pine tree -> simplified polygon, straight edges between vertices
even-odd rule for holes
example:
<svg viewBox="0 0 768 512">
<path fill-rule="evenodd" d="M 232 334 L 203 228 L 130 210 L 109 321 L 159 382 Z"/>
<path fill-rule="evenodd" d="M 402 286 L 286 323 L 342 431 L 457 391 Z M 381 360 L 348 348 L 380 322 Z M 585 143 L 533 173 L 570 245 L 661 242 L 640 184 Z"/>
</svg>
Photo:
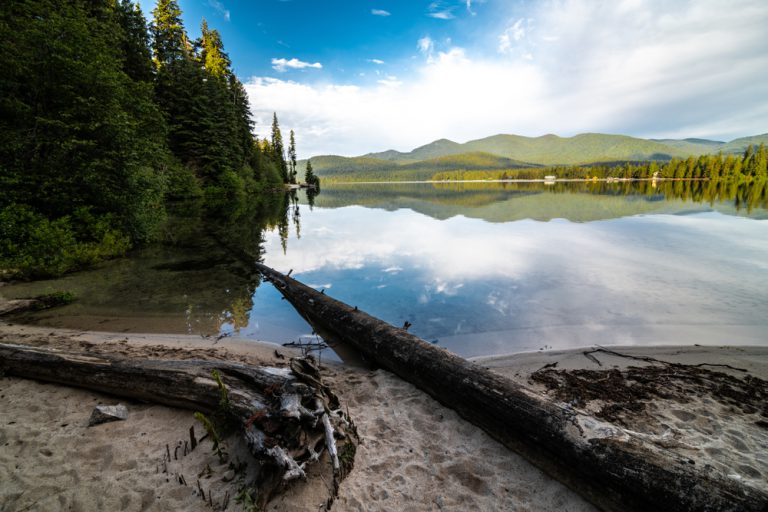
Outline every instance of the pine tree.
<svg viewBox="0 0 768 512">
<path fill-rule="evenodd" d="M 153 22 L 151 28 L 153 42 L 154 60 L 156 68 L 160 69 L 164 66 L 183 59 L 188 55 L 188 41 L 181 17 L 181 10 L 176 0 L 158 0 L 156 7 L 153 11 Z"/>
<path fill-rule="evenodd" d="M 203 18 L 201 29 L 201 50 L 200 59 L 206 71 L 213 77 L 219 79 L 225 79 L 231 72 L 231 62 L 227 54 L 224 52 L 223 45 L 219 32 L 216 30 L 209 30 L 207 22 Z"/>
<path fill-rule="evenodd" d="M 126 3 L 32 0 L 0 3 L 0 36 L 5 51 L 0 52 L 0 115 L 0 214 L 24 229 L 14 233 L 0 233 L 3 242 L 19 234 L 14 243 L 15 251 L 31 250 L 21 260 L 38 274 L 63 272 L 83 263 L 119 253 L 129 241 L 138 242 L 151 239 L 163 217 L 164 165 L 167 160 L 164 121 L 154 101 L 151 83 L 146 81 L 146 62 L 139 32 L 143 17 L 139 11 Z M 44 248 L 46 253 L 34 254 L 34 247 Z M 0 254 L 0 259 L 15 257 Z"/>
<path fill-rule="evenodd" d="M 278 167 L 282 181 L 285 183 L 289 182 L 288 167 L 285 158 L 285 154 L 282 137 L 276 113 L 273 113 L 273 120 L 271 130 L 271 142 L 273 157 Z"/>
<path fill-rule="evenodd" d="M 296 177 L 297 173 L 296 168 L 297 157 L 296 152 L 295 138 L 294 131 L 290 129 L 290 137 L 288 153 L 290 162 L 290 182 L 296 184 Z"/>
<path fill-rule="evenodd" d="M 304 180 L 307 185 L 312 186 L 319 190 L 319 186 L 320 182 L 319 178 L 314 174 L 311 162 L 311 160 L 307 160 L 305 175 Z"/>
<path fill-rule="evenodd" d="M 121 47 L 123 58 L 123 69 L 133 80 L 147 82 L 153 80 L 153 68 L 147 24 L 146 20 L 138 5 L 133 4 L 132 0 L 119 0 L 115 5 L 116 18 L 122 29 L 122 42 Z"/>
</svg>

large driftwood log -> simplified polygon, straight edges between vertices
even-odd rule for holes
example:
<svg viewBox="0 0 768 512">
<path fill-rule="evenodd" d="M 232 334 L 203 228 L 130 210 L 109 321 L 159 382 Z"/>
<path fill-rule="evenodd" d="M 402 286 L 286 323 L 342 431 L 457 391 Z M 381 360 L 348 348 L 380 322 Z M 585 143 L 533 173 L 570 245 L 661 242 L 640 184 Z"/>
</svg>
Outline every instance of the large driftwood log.
<svg viewBox="0 0 768 512">
<path fill-rule="evenodd" d="M 325 434 L 329 408 L 338 408 L 338 400 L 331 390 L 322 384 L 317 368 L 310 359 L 291 360 L 291 368 L 256 367 L 244 364 L 216 361 L 192 360 L 135 360 L 111 356 L 68 352 L 21 345 L 0 344 L 0 373 L 84 388 L 119 396 L 226 417 L 240 428 L 253 455 L 267 467 L 262 488 L 266 500 L 279 483 L 305 477 L 305 465 L 319 460 L 309 440 Z M 336 413 L 330 415 L 338 425 L 346 424 L 348 419 Z M 333 461 L 336 446 L 328 446 Z M 355 438 L 344 436 L 345 441 L 356 442 Z"/>
<path fill-rule="evenodd" d="M 601 507 L 609 510 L 768 511 L 768 493 L 732 480 L 711 475 L 692 466 L 685 458 L 657 447 L 638 442 L 630 433 L 575 411 L 566 404 L 555 403 L 503 377 L 352 307 L 317 291 L 264 265 L 256 263 L 256 267 L 294 306 L 322 336 L 354 346 L 368 359 L 414 384 L 550 474 Z"/>
</svg>

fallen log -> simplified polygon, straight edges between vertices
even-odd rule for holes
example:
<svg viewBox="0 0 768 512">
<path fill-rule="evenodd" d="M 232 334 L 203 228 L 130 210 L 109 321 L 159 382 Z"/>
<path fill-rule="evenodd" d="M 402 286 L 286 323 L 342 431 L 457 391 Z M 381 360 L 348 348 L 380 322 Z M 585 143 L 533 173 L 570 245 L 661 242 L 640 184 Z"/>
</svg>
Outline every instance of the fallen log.
<svg viewBox="0 0 768 512">
<path fill-rule="evenodd" d="M 357 442 L 356 432 L 345 429 L 348 420 L 338 410 L 338 399 L 328 387 L 322 384 L 319 372 L 311 358 L 291 361 L 291 368 L 258 367 L 231 362 L 196 360 L 135 360 L 110 356 L 60 351 L 22 345 L 0 344 L 0 377 L 4 374 L 84 388 L 113 395 L 192 410 L 220 419 L 241 430 L 251 452 L 261 464 L 260 488 L 261 506 L 265 505 L 273 491 L 289 481 L 306 477 L 305 467 L 319 459 L 309 440 L 324 435 L 327 430 L 325 423 L 332 419 L 339 437 L 345 442 Z M 335 461 L 335 443 L 328 448 L 331 461 Z M 190 434 L 193 449 L 197 440 Z M 203 423 L 209 423 L 207 417 L 201 416 Z M 342 476 L 336 470 L 333 477 Z"/>
<path fill-rule="evenodd" d="M 550 401 L 529 389 L 363 312 L 315 290 L 262 264 L 255 263 L 256 267 L 321 335 L 330 340 L 347 344 L 359 350 L 365 358 L 409 381 L 486 432 L 601 508 L 608 510 L 767 511 L 768 492 L 695 468 L 682 456 L 642 442 L 630 432 L 573 409 L 567 404 Z"/>
</svg>

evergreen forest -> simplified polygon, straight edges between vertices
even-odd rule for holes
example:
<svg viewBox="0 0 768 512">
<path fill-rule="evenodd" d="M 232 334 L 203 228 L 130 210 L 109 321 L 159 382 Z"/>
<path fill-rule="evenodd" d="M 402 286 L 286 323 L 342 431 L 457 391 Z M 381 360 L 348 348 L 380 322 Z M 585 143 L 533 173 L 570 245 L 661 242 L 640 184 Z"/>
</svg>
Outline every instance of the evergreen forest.
<svg viewBox="0 0 768 512">
<path fill-rule="evenodd" d="M 201 218 L 231 221 L 256 201 L 285 202 L 270 191 L 282 191 L 283 183 L 295 181 L 295 142 L 292 130 L 287 161 L 276 114 L 270 140 L 255 138 L 246 89 L 235 74 L 219 33 L 202 20 L 200 39 L 189 39 L 177 0 L 159 0 L 148 18 L 132 0 L 17 0 L 0 3 L 0 68 L 4 69 L 0 77 L 0 273 L 9 276 L 41 277 L 62 274 L 124 253 L 131 247 L 163 238 L 170 203 L 191 199 L 205 205 Z"/>
</svg>

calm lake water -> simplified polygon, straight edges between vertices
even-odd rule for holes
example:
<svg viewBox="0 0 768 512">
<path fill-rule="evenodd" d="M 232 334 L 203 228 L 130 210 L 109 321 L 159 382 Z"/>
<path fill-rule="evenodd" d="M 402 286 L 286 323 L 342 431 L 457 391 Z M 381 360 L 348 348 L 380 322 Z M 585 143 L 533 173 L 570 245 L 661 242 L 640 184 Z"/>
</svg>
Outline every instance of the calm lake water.
<svg viewBox="0 0 768 512">
<path fill-rule="evenodd" d="M 768 344 L 768 217 L 766 184 L 751 187 L 705 183 L 661 183 L 655 187 L 648 182 L 608 184 L 360 184 L 326 186 L 310 208 L 302 192 L 277 220 L 265 221 L 247 237 L 225 230 L 216 239 L 195 230 L 176 235 L 180 240 L 134 252 L 130 258 L 109 262 L 96 269 L 55 280 L 1 287 L 0 294 L 9 297 L 31 296 L 60 289 L 73 290 L 80 299 L 70 306 L 21 318 L 44 325 L 113 331 L 194 333 L 206 336 L 228 333 L 283 343 L 307 338 L 313 331 L 268 283 L 263 284 L 224 246 L 231 242 L 275 268 L 348 303 L 396 325 L 411 322 L 411 332 L 464 356 L 605 344 Z"/>
</svg>

